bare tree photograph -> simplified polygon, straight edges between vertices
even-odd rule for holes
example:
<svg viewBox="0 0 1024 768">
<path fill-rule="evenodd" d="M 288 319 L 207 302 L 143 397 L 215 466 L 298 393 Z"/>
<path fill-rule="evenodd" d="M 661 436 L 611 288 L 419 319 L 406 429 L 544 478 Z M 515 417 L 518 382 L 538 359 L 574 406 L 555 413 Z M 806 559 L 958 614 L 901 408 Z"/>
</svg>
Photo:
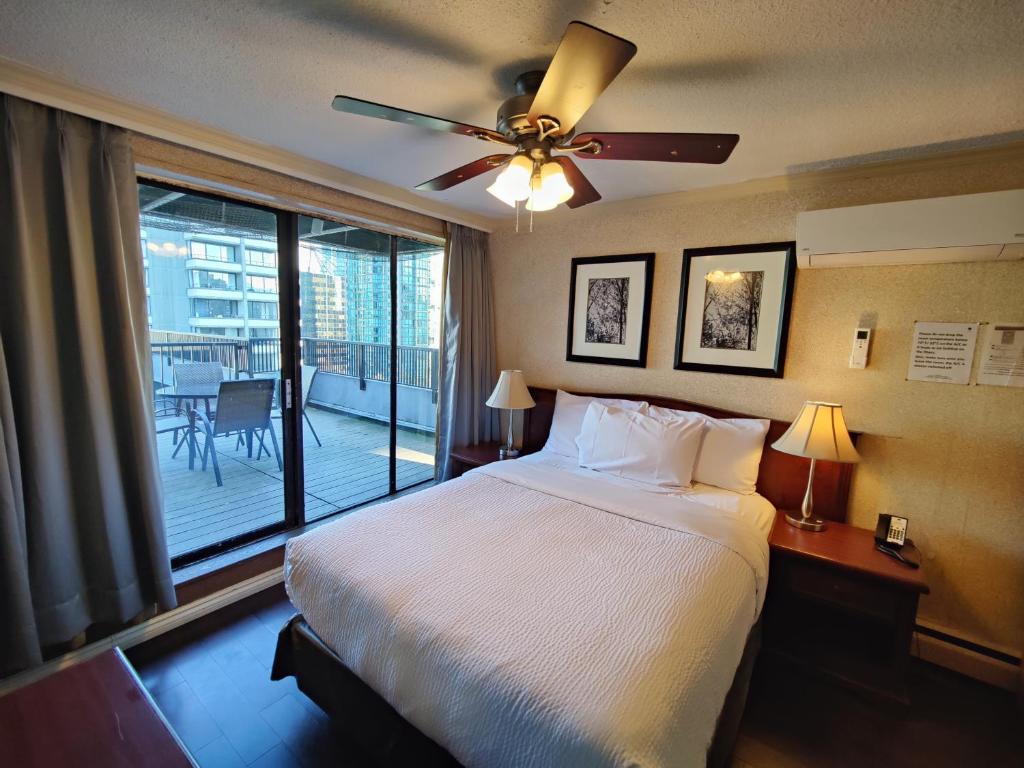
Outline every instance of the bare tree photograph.
<svg viewBox="0 0 1024 768">
<path fill-rule="evenodd" d="M 629 293 L 629 278 L 593 278 L 588 281 L 585 339 L 589 343 L 625 344 L 625 340 Z"/>
<path fill-rule="evenodd" d="M 566 353 L 566 361 L 612 365 L 642 367 L 646 365 L 655 255 L 650 253 L 574 257 L 571 262 Z"/>
<path fill-rule="evenodd" d="M 759 318 L 764 278 L 763 270 L 725 273 L 718 272 L 713 280 L 710 275 L 706 282 L 700 346 L 707 349 L 756 350 Z"/>
<path fill-rule="evenodd" d="M 680 281 L 675 370 L 783 378 L 796 263 L 796 242 L 777 242 L 703 247 L 684 250 Z"/>
</svg>

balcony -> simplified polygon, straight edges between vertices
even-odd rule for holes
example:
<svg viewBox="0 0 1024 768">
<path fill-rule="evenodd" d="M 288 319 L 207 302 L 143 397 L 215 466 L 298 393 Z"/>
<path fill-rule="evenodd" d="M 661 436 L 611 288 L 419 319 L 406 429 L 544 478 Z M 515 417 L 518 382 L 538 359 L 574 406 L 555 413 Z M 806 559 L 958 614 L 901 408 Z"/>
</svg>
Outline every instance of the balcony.
<svg viewBox="0 0 1024 768">
<path fill-rule="evenodd" d="M 218 299 L 239 301 L 243 298 L 243 294 L 241 290 L 226 288 L 200 287 L 190 287 L 186 289 L 186 296 L 189 298 L 195 298 Z"/>
<path fill-rule="evenodd" d="M 387 494 L 388 489 L 390 388 L 390 351 L 388 346 L 329 339 L 303 338 L 302 343 L 303 365 L 318 368 L 306 401 L 306 413 L 321 442 L 318 446 L 308 426 L 304 426 L 305 516 L 308 522 Z M 187 448 L 175 457 L 172 433 L 158 435 L 158 448 L 164 491 L 165 519 L 170 555 L 174 557 L 283 521 L 283 482 L 274 457 L 250 458 L 245 448 L 236 448 L 237 437 L 215 438 L 223 484 L 218 486 L 211 468 L 189 470 Z M 399 347 L 396 478 L 399 489 L 433 479 L 434 459 L 438 350 L 424 347 Z M 173 384 L 173 365 L 191 362 L 220 362 L 226 379 L 274 377 L 280 368 L 280 340 L 275 338 L 212 341 L 200 335 L 153 331 L 151 337 L 155 389 Z M 280 419 L 273 420 L 280 441 Z"/>
<path fill-rule="evenodd" d="M 201 270 L 238 273 L 242 272 L 242 266 L 239 262 L 200 258 L 189 258 L 185 260 L 185 268 L 188 270 Z"/>
<path fill-rule="evenodd" d="M 269 292 L 246 290 L 245 295 L 246 299 L 251 302 L 255 301 L 273 303 L 278 303 L 280 298 L 278 293 L 274 292 Z"/>
<path fill-rule="evenodd" d="M 278 268 L 275 266 L 266 266 L 247 262 L 245 270 L 247 274 L 252 275 L 272 277 L 278 277 Z"/>
<path fill-rule="evenodd" d="M 198 328 L 240 328 L 244 327 L 244 319 L 240 317 L 189 317 L 189 325 Z"/>
<path fill-rule="evenodd" d="M 237 449 L 234 437 L 216 438 L 223 485 L 217 486 L 212 470 L 189 469 L 186 449 L 173 458 L 172 434 L 158 435 L 158 450 L 164 495 L 165 521 L 169 554 L 173 558 L 283 521 L 283 478 L 272 457 L 249 458 L 244 447 Z M 306 427 L 304 449 L 306 521 L 314 520 L 387 494 L 388 474 L 389 429 L 386 424 L 309 405 L 306 410 L 323 446 L 318 446 Z M 434 478 L 434 435 L 429 433 L 400 429 L 398 438 L 397 475 L 398 487 L 406 487 Z M 280 432 L 280 421 L 275 419 L 275 428 Z"/>
</svg>

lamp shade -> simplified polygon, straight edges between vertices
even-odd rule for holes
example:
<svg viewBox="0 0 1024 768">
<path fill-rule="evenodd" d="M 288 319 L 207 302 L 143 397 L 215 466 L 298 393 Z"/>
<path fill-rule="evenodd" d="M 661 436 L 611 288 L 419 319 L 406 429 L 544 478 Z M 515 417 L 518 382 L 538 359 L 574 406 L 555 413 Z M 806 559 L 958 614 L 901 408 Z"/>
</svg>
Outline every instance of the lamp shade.
<svg viewBox="0 0 1024 768">
<path fill-rule="evenodd" d="M 522 371 L 518 370 L 503 370 L 495 387 L 485 404 L 493 408 L 508 409 L 524 409 L 531 408 L 536 404 L 528 390 Z"/>
<path fill-rule="evenodd" d="M 860 458 L 852 442 L 843 417 L 842 406 L 838 404 L 808 401 L 803 406 L 798 416 L 785 433 L 771 446 L 781 452 L 813 459 L 847 463 L 857 462 Z"/>
</svg>

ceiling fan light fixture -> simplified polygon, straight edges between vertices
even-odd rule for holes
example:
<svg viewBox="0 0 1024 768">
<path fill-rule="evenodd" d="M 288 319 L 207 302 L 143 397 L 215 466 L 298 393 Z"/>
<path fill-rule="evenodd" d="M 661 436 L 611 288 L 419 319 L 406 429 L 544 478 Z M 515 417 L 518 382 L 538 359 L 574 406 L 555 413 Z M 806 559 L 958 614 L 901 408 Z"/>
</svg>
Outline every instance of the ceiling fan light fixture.
<svg viewBox="0 0 1024 768">
<path fill-rule="evenodd" d="M 541 166 L 540 172 L 533 177 L 533 190 L 526 204 L 527 210 L 536 212 L 552 210 L 558 205 L 565 202 L 573 197 L 574 191 L 568 182 L 561 166 L 555 162 L 548 162 Z"/>
<path fill-rule="evenodd" d="M 488 192 L 503 202 L 514 207 L 516 202 L 528 199 L 531 193 L 531 178 L 533 174 L 533 162 L 524 155 L 516 155 L 498 176 L 492 185 L 487 188 Z"/>
<path fill-rule="evenodd" d="M 555 162 L 547 162 L 541 168 L 540 179 L 542 192 L 554 198 L 560 205 L 573 197 L 574 190 L 567 180 L 561 165 Z"/>
<path fill-rule="evenodd" d="M 495 180 L 486 190 L 490 194 L 511 207 L 515 207 L 519 199 L 511 194 L 499 180 Z"/>
</svg>

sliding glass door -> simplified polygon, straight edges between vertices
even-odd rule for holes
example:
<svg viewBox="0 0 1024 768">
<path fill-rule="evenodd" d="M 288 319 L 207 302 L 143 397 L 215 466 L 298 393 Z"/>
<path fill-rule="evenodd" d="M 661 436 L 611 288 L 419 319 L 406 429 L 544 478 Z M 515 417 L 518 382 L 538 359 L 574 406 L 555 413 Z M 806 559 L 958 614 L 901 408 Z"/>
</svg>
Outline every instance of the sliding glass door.
<svg viewBox="0 0 1024 768">
<path fill-rule="evenodd" d="M 153 401 L 169 554 L 177 564 L 283 528 L 286 523 L 284 476 L 288 458 L 278 404 L 282 363 L 279 276 L 279 213 L 272 210 L 146 182 L 139 182 L 140 230 L 146 287 L 154 386 Z"/>
<path fill-rule="evenodd" d="M 318 520 L 433 479 L 443 252 L 438 245 L 151 182 L 139 181 L 140 229 L 145 270 L 154 385 L 153 401 L 169 551 L 175 567 L 267 535 Z"/>
<path fill-rule="evenodd" d="M 437 386 L 437 360 L 440 323 L 440 276 L 442 252 L 439 247 L 337 222 L 299 216 L 299 278 L 303 408 L 302 438 L 306 521 L 315 520 L 433 479 Z"/>
<path fill-rule="evenodd" d="M 299 281 L 302 366 L 305 520 L 312 521 L 390 493 L 391 368 L 390 363 L 391 329 L 390 321 L 391 237 L 385 234 L 338 223 L 299 216 Z"/>
<path fill-rule="evenodd" d="M 432 479 L 434 474 L 441 318 L 443 249 L 439 246 L 404 238 L 396 238 L 397 373 L 396 400 L 396 488 L 400 490 Z"/>
</svg>

